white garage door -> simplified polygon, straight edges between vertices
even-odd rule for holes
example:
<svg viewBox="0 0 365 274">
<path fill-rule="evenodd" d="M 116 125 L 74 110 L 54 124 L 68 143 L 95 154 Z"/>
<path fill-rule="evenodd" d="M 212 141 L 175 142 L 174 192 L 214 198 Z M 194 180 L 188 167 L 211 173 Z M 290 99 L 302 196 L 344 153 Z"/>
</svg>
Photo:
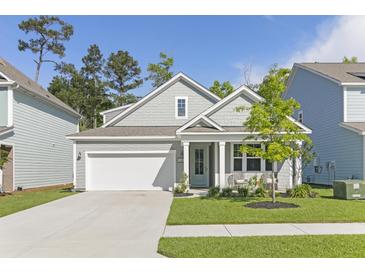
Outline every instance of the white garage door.
<svg viewBox="0 0 365 274">
<path fill-rule="evenodd" d="M 162 189 L 166 190 L 172 187 L 175 180 L 175 151 L 169 151 L 168 153 L 156 152 L 111 153 L 113 154 L 103 153 L 88 153 L 86 168 L 86 190 L 158 190 Z"/>
</svg>

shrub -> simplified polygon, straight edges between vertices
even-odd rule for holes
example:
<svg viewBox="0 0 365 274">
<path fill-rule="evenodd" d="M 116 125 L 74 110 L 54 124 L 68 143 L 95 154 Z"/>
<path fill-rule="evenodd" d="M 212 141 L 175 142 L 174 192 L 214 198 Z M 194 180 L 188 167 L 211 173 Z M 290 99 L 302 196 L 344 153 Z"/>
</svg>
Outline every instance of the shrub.
<svg viewBox="0 0 365 274">
<path fill-rule="evenodd" d="M 305 198 L 310 197 L 312 190 L 312 188 L 307 184 L 302 184 L 294 187 L 289 193 L 291 198 Z"/>
<path fill-rule="evenodd" d="M 208 197 L 217 197 L 219 196 L 220 188 L 218 187 L 210 187 L 208 191 Z"/>
<path fill-rule="evenodd" d="M 238 195 L 242 197 L 248 197 L 249 191 L 248 187 L 238 187 L 237 192 L 238 190 Z"/>
<path fill-rule="evenodd" d="M 255 196 L 258 197 L 265 197 L 267 193 L 265 189 L 266 188 L 261 187 L 258 187 L 255 191 Z"/>
<path fill-rule="evenodd" d="M 188 177 L 186 173 L 184 173 L 180 180 L 177 184 L 174 189 L 174 193 L 177 194 L 181 194 L 186 192 L 188 188 Z"/>
<path fill-rule="evenodd" d="M 224 197 L 231 197 L 232 195 L 232 190 L 233 192 L 232 188 L 226 187 L 227 188 L 223 188 L 222 191 L 221 196 Z"/>
</svg>

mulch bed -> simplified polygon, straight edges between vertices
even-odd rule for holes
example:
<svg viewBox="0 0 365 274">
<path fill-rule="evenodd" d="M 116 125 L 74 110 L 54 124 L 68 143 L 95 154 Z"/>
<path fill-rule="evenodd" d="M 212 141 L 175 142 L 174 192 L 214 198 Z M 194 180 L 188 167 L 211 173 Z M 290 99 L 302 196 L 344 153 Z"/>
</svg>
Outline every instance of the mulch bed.
<svg viewBox="0 0 365 274">
<path fill-rule="evenodd" d="M 174 197 L 187 197 L 192 196 L 195 194 L 191 193 L 176 193 L 175 192 Z"/>
<path fill-rule="evenodd" d="M 263 201 L 265 202 L 256 202 L 250 203 L 245 205 L 245 207 L 251 208 L 270 209 L 289 208 L 298 208 L 299 206 L 295 204 L 291 203 L 277 202 L 273 203 L 268 201 Z"/>
</svg>

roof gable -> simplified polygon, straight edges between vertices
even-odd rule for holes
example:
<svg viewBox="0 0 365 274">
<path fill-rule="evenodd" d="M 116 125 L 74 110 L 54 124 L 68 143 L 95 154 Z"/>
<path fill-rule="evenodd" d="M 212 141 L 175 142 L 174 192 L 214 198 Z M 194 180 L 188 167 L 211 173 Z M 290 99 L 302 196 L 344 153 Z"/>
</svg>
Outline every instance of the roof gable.
<svg viewBox="0 0 365 274">
<path fill-rule="evenodd" d="M 264 99 L 246 86 L 244 85 L 243 85 L 237 89 L 232 93 L 199 115 L 198 116 L 187 123 L 180 128 L 179 128 L 177 132 L 180 132 L 190 127 L 199 120 L 203 118 L 203 117 L 212 119 L 212 114 L 216 113 L 221 109 L 228 105 L 230 103 L 243 96 L 247 98 L 253 102 L 259 101 Z M 234 110 L 232 107 L 232 112 L 233 114 Z M 216 122 L 218 121 L 213 121 Z"/>
<path fill-rule="evenodd" d="M 155 98 L 167 91 L 176 84 L 181 83 L 185 85 L 191 86 L 193 90 L 202 94 L 200 95 L 207 98 L 213 103 L 219 102 L 220 98 L 198 83 L 182 73 L 178 73 L 172 78 L 168 81 L 159 87 L 154 90 L 139 101 L 103 125 L 102 127 L 107 127 L 115 125 L 139 109 L 146 105 Z"/>
<path fill-rule="evenodd" d="M 69 106 L 35 82 L 28 77 L 5 60 L 0 58 L 0 74 L 4 76 L 6 79 L 14 82 L 20 86 L 25 90 L 46 101 L 76 116 L 81 117 L 81 115 L 74 110 Z"/>
<path fill-rule="evenodd" d="M 291 76 L 289 80 L 289 84 L 295 73 L 297 73 L 298 68 L 306 70 L 341 85 L 351 84 L 355 84 L 364 85 L 365 83 L 365 78 L 359 76 L 359 73 L 362 74 L 365 72 L 365 63 L 343 64 L 345 63 L 295 63 L 293 67 L 293 71 Z"/>
</svg>

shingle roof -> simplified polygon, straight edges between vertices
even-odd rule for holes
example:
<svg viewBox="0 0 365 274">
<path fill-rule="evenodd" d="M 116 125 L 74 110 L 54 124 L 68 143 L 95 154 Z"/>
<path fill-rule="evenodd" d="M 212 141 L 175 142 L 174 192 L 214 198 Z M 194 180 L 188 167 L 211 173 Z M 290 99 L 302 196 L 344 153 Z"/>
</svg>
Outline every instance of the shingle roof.
<svg viewBox="0 0 365 274">
<path fill-rule="evenodd" d="M 81 116 L 76 111 L 49 92 L 28 77 L 9 63 L 5 59 L 0 58 L 0 72 L 4 74 L 10 79 L 15 82 L 20 86 L 27 90 L 64 109 L 72 113 L 77 116 Z"/>
<path fill-rule="evenodd" d="M 4 126 L 0 127 L 0 134 L 12 129 L 14 127 L 2 127 Z"/>
<path fill-rule="evenodd" d="M 174 127 L 152 126 L 151 127 L 145 126 L 127 126 L 123 127 L 113 127 L 99 128 L 87 130 L 76 134 L 69 135 L 69 137 L 94 137 L 98 136 L 105 137 L 130 136 L 175 136 L 176 131 L 178 127 Z"/>
<path fill-rule="evenodd" d="M 353 129 L 357 131 L 365 131 L 365 122 L 344 122 L 340 124 L 344 125 L 343 126 Z"/>
<path fill-rule="evenodd" d="M 333 79 L 342 82 L 356 82 L 365 83 L 365 79 L 360 77 L 355 76 L 351 73 L 365 73 L 365 63 L 346 64 L 342 63 L 300 63 L 298 64 L 294 64 L 300 67 L 303 67 L 308 69 L 313 70 Z"/>
</svg>

